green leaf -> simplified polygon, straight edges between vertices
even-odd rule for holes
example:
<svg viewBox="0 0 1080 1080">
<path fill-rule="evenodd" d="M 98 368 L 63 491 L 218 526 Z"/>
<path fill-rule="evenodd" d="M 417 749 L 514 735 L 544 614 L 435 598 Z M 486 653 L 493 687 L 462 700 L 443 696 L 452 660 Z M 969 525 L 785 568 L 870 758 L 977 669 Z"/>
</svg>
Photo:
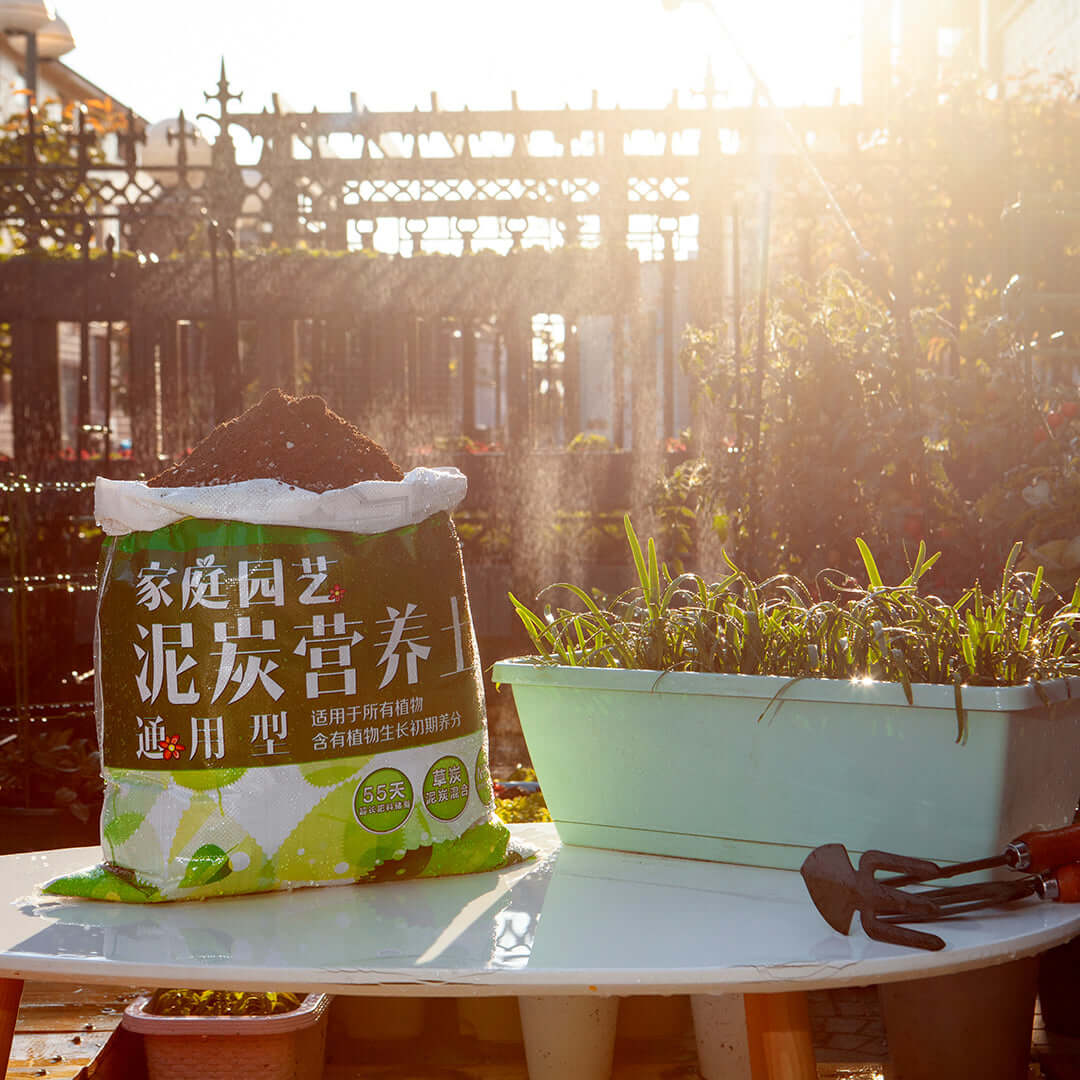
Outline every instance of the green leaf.
<svg viewBox="0 0 1080 1080">
<path fill-rule="evenodd" d="M 104 838 L 111 844 L 121 844 L 131 837 L 145 819 L 145 814 L 129 812 L 120 814 L 105 822 L 103 829 Z"/>
<path fill-rule="evenodd" d="M 758 716 L 756 722 L 760 723 L 775 704 L 779 710 L 780 700 L 787 690 L 804 679 L 804 676 L 797 676 L 790 679 L 779 687 L 767 703 L 765 707 Z"/>
<path fill-rule="evenodd" d="M 216 844 L 208 843 L 199 847 L 188 860 L 187 868 L 179 884 L 179 888 L 194 888 L 221 880 L 231 872 L 228 861 L 229 855 Z"/>
<path fill-rule="evenodd" d="M 649 577 L 640 545 L 628 513 L 624 517 L 624 526 L 633 558 L 641 589 L 648 596 Z"/>
<path fill-rule="evenodd" d="M 576 586 L 564 583 L 553 587 L 565 589 L 578 598 L 587 608 L 590 614 L 596 619 L 608 642 L 620 654 L 621 666 L 631 668 L 638 666 L 634 662 L 632 651 L 626 640 L 626 635 L 619 632 L 605 614 L 585 591 Z"/>
<path fill-rule="evenodd" d="M 931 569 L 941 556 L 941 551 L 927 558 L 925 554 L 925 543 L 920 540 L 915 563 L 910 574 L 902 583 L 901 587 L 912 587 Z"/>
<path fill-rule="evenodd" d="M 954 702 L 957 719 L 957 735 L 955 740 L 956 744 L 962 744 L 966 742 L 967 736 L 967 715 L 963 706 L 962 695 L 962 678 L 958 672 L 954 679 Z"/>
<path fill-rule="evenodd" d="M 879 588 L 883 587 L 883 580 L 877 567 L 876 563 L 868 546 L 864 540 L 860 537 L 856 537 L 856 543 L 864 564 L 866 570 L 869 583 L 872 588 Z"/>
<path fill-rule="evenodd" d="M 651 608 L 655 608 L 658 599 L 660 595 L 660 579 L 658 561 L 654 538 L 650 537 L 648 541 L 648 585 L 647 600 Z"/>
<path fill-rule="evenodd" d="M 558 662 L 546 643 L 551 640 L 558 648 L 558 643 L 553 637 L 552 630 L 548 623 L 543 620 L 524 604 L 512 593 L 507 594 L 534 647 L 549 664 Z"/>
<path fill-rule="evenodd" d="M 1002 596 L 1008 591 L 1008 584 L 1013 572 L 1013 569 L 1020 555 L 1023 544 L 1023 541 L 1017 541 L 1013 544 L 1003 570 L 1002 583 Z"/>
</svg>

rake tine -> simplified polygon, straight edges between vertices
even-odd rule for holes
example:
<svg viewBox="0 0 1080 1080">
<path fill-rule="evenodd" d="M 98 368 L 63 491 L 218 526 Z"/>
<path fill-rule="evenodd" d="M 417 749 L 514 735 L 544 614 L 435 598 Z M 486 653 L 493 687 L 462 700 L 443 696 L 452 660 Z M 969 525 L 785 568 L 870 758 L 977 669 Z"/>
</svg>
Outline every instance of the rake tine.
<svg viewBox="0 0 1080 1080">
<path fill-rule="evenodd" d="M 1009 881 L 1005 881 L 974 883 L 962 886 L 946 887 L 924 891 L 918 894 L 942 907 L 978 901 L 987 906 L 999 903 L 1004 903 L 1032 894 L 1035 890 L 1034 877 L 1027 877 Z"/>
<path fill-rule="evenodd" d="M 982 893 L 976 892 L 979 886 L 971 886 L 970 900 L 954 900 L 947 906 L 942 906 L 938 915 L 927 914 L 923 915 L 896 913 L 882 913 L 878 916 L 885 922 L 923 922 L 949 918 L 958 915 L 1014 901 L 1033 895 L 1036 891 L 1036 879 L 1032 877 L 1013 882 L 984 883 Z"/>
<path fill-rule="evenodd" d="M 860 916 L 862 926 L 868 937 L 887 943 L 939 952 L 945 945 L 944 940 L 936 935 L 909 929 L 891 922 L 884 921 L 871 912 L 861 911 Z M 929 915 L 925 917 L 927 921 L 932 921 L 935 916 Z"/>
<path fill-rule="evenodd" d="M 857 877 L 861 911 L 868 911 L 872 914 L 882 913 L 932 916 L 940 910 L 932 898 L 920 893 L 910 893 L 877 879 L 875 875 L 878 870 L 894 871 L 905 875 L 916 874 L 932 877 L 937 865 L 928 860 L 916 859 L 876 850 L 867 850 L 860 857 Z"/>
</svg>

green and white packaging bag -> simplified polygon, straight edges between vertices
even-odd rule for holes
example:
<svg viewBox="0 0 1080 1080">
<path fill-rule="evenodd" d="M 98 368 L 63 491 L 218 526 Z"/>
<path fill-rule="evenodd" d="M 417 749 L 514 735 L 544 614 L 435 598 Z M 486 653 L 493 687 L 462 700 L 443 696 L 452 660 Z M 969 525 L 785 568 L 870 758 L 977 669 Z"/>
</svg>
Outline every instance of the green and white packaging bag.
<svg viewBox="0 0 1080 1080">
<path fill-rule="evenodd" d="M 144 483 L 97 480 L 96 515 L 107 535 L 101 556 L 95 641 L 97 725 L 106 787 L 101 829 L 104 864 L 47 883 L 44 892 L 132 902 L 188 899 L 317 885 L 472 872 L 502 865 L 510 833 L 494 814 L 482 684 L 458 540 L 449 515 L 465 495 L 466 478 L 457 469 L 415 469 L 400 482 L 372 481 L 317 495 L 268 479 L 201 488 L 148 488 Z"/>
</svg>

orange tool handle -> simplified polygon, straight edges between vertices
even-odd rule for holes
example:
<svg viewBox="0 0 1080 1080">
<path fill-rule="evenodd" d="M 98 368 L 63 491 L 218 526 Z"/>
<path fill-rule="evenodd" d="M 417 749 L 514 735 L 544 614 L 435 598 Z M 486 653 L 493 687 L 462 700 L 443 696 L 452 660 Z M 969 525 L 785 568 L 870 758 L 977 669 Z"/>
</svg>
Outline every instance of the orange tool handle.
<svg viewBox="0 0 1080 1080">
<path fill-rule="evenodd" d="M 1080 863 L 1059 866 L 1056 870 L 1039 875 L 1038 892 L 1047 899 L 1059 902 L 1071 903 L 1080 902 Z"/>
<path fill-rule="evenodd" d="M 1080 861 L 1080 823 L 1052 830 L 1027 832 L 1013 840 L 1006 849 L 1006 862 L 1015 869 L 1038 873 Z"/>
</svg>

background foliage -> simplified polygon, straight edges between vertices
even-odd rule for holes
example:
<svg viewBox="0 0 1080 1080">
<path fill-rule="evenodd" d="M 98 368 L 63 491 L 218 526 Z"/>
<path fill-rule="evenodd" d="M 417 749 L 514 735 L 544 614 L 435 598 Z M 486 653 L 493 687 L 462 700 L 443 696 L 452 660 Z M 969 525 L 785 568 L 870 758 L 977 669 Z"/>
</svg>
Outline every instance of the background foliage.
<svg viewBox="0 0 1080 1080">
<path fill-rule="evenodd" d="M 934 99 L 906 98 L 848 174 L 828 177 L 870 259 L 855 260 L 836 217 L 795 215 L 806 189 L 781 196 L 775 225 L 774 282 L 764 304 L 763 337 L 758 332 L 761 297 L 742 313 L 738 349 L 731 324 L 688 330 L 681 359 L 695 381 L 703 424 L 696 442 L 702 455 L 665 479 L 658 495 L 667 553 L 683 562 L 708 560 L 709 542 L 723 541 L 739 565 L 756 574 L 789 571 L 811 578 L 823 567 L 858 568 L 853 536 L 866 536 L 888 578 L 907 567 L 919 539 L 943 554 L 934 586 L 954 594 L 978 577 L 991 580 L 1016 539 L 1025 540 L 1024 568 L 1045 563 L 1048 579 L 1063 593 L 1070 592 L 1080 570 L 1078 345 L 1080 201 L 1071 191 L 1080 161 L 1080 110 L 1071 80 L 1061 76 L 1047 83 L 1018 85 L 1009 100 L 994 99 L 972 80 L 942 87 Z M 811 233 L 793 243 L 792 220 Z"/>
</svg>

